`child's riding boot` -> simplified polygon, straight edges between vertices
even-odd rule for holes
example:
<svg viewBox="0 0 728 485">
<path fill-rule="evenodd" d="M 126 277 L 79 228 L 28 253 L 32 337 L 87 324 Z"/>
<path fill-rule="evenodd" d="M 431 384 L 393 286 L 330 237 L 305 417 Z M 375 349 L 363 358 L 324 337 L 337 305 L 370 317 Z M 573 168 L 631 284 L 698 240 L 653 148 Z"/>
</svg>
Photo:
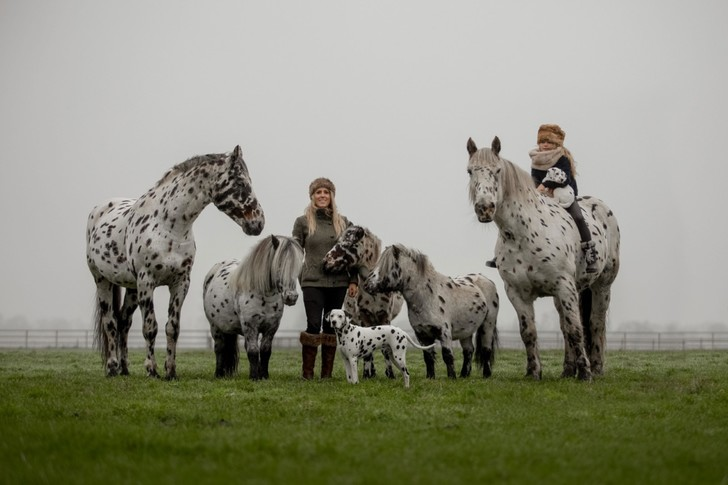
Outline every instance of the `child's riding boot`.
<svg viewBox="0 0 728 485">
<path fill-rule="evenodd" d="M 322 379 L 327 378 L 331 378 L 333 369 L 334 361 L 336 354 L 337 339 L 335 334 L 325 334 L 321 334 L 322 356 L 321 377 Z"/>
<path fill-rule="evenodd" d="M 586 273 L 596 273 L 598 270 L 596 266 L 597 259 L 597 255 L 595 247 L 595 244 L 593 240 L 589 240 L 581 243 L 582 250 L 584 251 L 586 264 Z"/>
<path fill-rule="evenodd" d="M 302 378 L 305 380 L 312 380 L 314 375 L 314 370 L 317 352 L 321 339 L 321 335 L 304 332 L 300 332 L 300 341 L 302 345 Z"/>
</svg>

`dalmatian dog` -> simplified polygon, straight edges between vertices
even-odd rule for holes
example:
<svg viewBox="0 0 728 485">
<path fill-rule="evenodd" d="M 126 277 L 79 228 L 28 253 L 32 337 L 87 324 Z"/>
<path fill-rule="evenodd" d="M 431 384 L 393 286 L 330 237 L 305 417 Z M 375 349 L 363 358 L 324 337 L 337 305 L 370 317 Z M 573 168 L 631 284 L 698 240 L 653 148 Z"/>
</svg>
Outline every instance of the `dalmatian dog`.
<svg viewBox="0 0 728 485">
<path fill-rule="evenodd" d="M 335 330 L 337 336 L 338 350 L 344 361 L 348 383 L 358 384 L 358 359 L 372 355 L 375 350 L 381 348 L 388 366 L 393 359 L 395 366 L 402 372 L 405 388 L 409 387 L 410 376 L 406 364 L 407 341 L 420 350 L 428 350 L 434 347 L 434 343 L 428 346 L 421 346 L 416 342 L 402 329 L 391 325 L 385 325 L 370 327 L 362 327 L 351 323 L 350 318 L 344 310 L 335 309 L 331 311 L 327 317 Z"/>
<path fill-rule="evenodd" d="M 554 188 L 553 192 L 553 196 L 561 207 L 566 208 L 572 205 L 575 199 L 575 195 L 572 187 L 567 184 L 567 177 L 565 172 L 559 168 L 555 167 L 551 167 L 547 171 L 546 175 L 542 181 L 542 183 L 548 181 L 565 185 L 561 187 Z"/>
</svg>

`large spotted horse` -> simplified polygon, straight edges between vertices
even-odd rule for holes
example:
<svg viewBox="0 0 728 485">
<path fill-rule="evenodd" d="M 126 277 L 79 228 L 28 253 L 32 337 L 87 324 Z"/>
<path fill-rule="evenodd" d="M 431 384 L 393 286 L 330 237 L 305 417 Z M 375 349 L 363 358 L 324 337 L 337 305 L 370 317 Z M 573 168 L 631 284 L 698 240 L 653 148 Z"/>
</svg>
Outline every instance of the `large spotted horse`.
<svg viewBox="0 0 728 485">
<path fill-rule="evenodd" d="M 458 339 L 463 353 L 463 362 L 460 377 L 469 377 L 474 352 L 485 377 L 491 376 L 497 341 L 497 318 L 499 299 L 495 285 L 491 280 L 480 274 L 471 274 L 455 277 L 450 277 L 437 272 L 427 256 L 416 250 L 397 244 L 386 248 L 364 284 L 369 292 L 388 291 L 400 291 L 407 304 L 409 321 L 420 343 L 426 347 L 437 340 L 441 343 L 442 357 L 447 369 L 448 378 L 456 378 L 452 341 Z M 427 377 L 435 378 L 435 349 L 423 350 Z M 472 342 L 475 334 L 475 348 Z"/>
<path fill-rule="evenodd" d="M 587 273 L 578 231 L 572 217 L 552 198 L 540 195 L 535 189 L 531 175 L 499 155 L 501 147 L 499 139 L 495 137 L 490 148 L 478 149 L 472 138 L 467 141 L 469 185 L 469 193 L 478 220 L 483 223 L 494 222 L 500 231 L 495 250 L 498 271 L 504 283 L 506 292 L 517 314 L 521 336 L 527 352 L 526 376 L 536 379 L 543 378 L 538 346 L 533 304 L 537 297 L 552 296 L 558 313 L 565 342 L 565 353 L 562 376 L 590 380 L 593 374 L 603 374 L 606 320 L 612 284 L 619 270 L 620 231 L 614 214 L 601 200 L 586 196 L 578 199 L 591 232 L 598 256 L 597 273 Z"/>
<path fill-rule="evenodd" d="M 231 377 L 237 369 L 239 357 L 238 335 L 242 335 L 245 340 L 245 347 L 249 363 L 249 376 L 251 380 L 267 379 L 269 375 L 269 362 L 271 355 L 273 339 L 279 328 L 285 305 L 292 306 L 298 300 L 297 283 L 303 263 L 303 250 L 293 238 L 271 235 L 261 240 L 250 252 L 242 262 L 236 259 L 225 260 L 214 265 L 206 275 L 203 286 L 203 307 L 210 326 L 216 359 L 215 377 Z"/>
<path fill-rule="evenodd" d="M 350 225 L 342 233 L 333 247 L 325 256 L 323 262 L 323 270 L 332 272 L 351 271 L 357 272 L 359 281 L 359 290 L 356 297 L 351 297 L 347 295 L 344 301 L 344 309 L 350 317 L 353 324 L 364 327 L 371 327 L 390 324 L 399 313 L 403 305 L 403 298 L 400 292 L 388 292 L 370 293 L 364 286 L 364 282 L 380 257 L 381 249 L 381 240 L 367 228 L 356 225 Z M 371 378 L 377 374 L 374 365 L 373 354 L 369 354 L 364 357 L 363 378 Z M 391 378 L 395 377 L 390 360 L 387 361 L 386 375 Z"/>
<path fill-rule="evenodd" d="M 180 326 L 180 312 L 190 285 L 190 274 L 196 250 L 192 229 L 193 223 L 204 208 L 211 203 L 228 216 L 249 235 L 259 235 L 264 227 L 264 213 L 255 195 L 240 146 L 236 146 L 232 153 L 197 156 L 174 166 L 149 190 L 137 199 L 110 199 L 96 206 L 89 215 L 86 233 L 88 266 L 96 284 L 95 339 L 104 360 L 106 375 L 128 374 L 127 336 L 135 309 L 140 308 L 143 320 L 143 334 L 146 341 L 145 369 L 149 376 L 159 377 L 153 348 L 158 329 L 153 302 L 153 292 L 156 287 L 167 285 L 170 291 L 167 322 L 165 328 L 167 340 L 165 374 L 166 379 L 176 379 L 176 347 Z M 121 289 L 126 288 L 122 302 Z"/>
</svg>

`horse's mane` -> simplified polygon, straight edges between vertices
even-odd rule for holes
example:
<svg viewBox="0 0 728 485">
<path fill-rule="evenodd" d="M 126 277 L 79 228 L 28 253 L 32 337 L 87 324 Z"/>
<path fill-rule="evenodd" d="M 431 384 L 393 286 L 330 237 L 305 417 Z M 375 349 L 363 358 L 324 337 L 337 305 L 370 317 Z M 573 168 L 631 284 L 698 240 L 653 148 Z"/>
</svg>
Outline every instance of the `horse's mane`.
<svg viewBox="0 0 728 485">
<path fill-rule="evenodd" d="M 428 257 L 419 251 L 414 249 L 408 248 L 401 244 L 395 244 L 395 245 L 387 247 L 384 251 L 379 261 L 380 273 L 385 274 L 390 273 L 396 259 L 395 253 L 403 253 L 413 260 L 415 264 L 418 276 L 424 276 L 433 269 Z"/>
<path fill-rule="evenodd" d="M 349 226 L 354 230 L 361 228 L 364 232 L 363 240 L 365 238 L 371 241 L 372 247 L 372 253 L 373 259 L 370 261 L 363 261 L 364 264 L 365 262 L 370 270 L 376 263 L 379 257 L 381 250 L 381 240 L 373 233 L 369 229 L 365 227 L 359 226 Z"/>
<path fill-rule="evenodd" d="M 510 161 L 497 155 L 489 148 L 483 148 L 478 150 L 473 155 L 470 160 L 470 164 L 475 167 L 484 167 L 493 169 L 499 166 L 502 168 L 500 177 L 501 177 L 500 183 L 503 190 L 503 199 L 524 201 L 530 196 L 537 195 L 533 180 L 530 174 Z M 472 203 L 475 199 L 475 187 L 470 185 L 470 197 Z"/>
<path fill-rule="evenodd" d="M 168 170 L 156 184 L 155 187 L 159 186 L 172 179 L 176 175 L 185 173 L 198 166 L 223 159 L 229 154 L 221 153 L 217 154 L 197 155 L 177 164 Z"/>
<path fill-rule="evenodd" d="M 261 240 L 231 274 L 231 286 L 236 293 L 249 291 L 264 294 L 269 294 L 274 291 L 274 272 L 280 274 L 279 281 L 289 281 L 299 276 L 303 259 L 303 251 L 298 243 L 294 239 L 282 236 L 275 236 L 271 235 Z M 277 248 L 274 242 L 274 237 L 277 242 Z"/>
</svg>

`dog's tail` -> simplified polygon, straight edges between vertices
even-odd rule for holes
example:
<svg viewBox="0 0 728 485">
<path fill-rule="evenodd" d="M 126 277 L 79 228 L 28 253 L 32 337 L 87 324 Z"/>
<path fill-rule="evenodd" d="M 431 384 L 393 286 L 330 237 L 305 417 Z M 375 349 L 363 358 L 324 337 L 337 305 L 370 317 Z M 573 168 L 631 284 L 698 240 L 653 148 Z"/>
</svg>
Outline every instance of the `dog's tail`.
<svg viewBox="0 0 728 485">
<path fill-rule="evenodd" d="M 417 342 L 408 334 L 405 331 L 405 337 L 406 335 L 408 341 L 416 348 L 422 350 L 427 350 L 432 349 L 435 345 L 435 343 L 426 346 L 422 346 Z"/>
</svg>

